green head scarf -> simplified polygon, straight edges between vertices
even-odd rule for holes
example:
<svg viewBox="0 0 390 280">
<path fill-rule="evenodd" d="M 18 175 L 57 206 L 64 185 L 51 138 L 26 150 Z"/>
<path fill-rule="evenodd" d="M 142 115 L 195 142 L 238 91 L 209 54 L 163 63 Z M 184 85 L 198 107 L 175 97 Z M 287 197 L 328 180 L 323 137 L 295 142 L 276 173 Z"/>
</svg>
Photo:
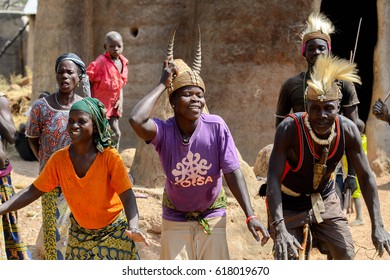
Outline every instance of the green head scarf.
<svg viewBox="0 0 390 280">
<path fill-rule="evenodd" d="M 82 111 L 87 113 L 91 115 L 93 121 L 97 128 L 98 132 L 94 134 L 94 140 L 96 144 L 96 148 L 102 153 L 103 153 L 105 147 L 110 147 L 115 146 L 111 138 L 112 132 L 110 126 L 106 117 L 106 109 L 103 103 L 99 100 L 95 98 L 87 97 L 75 103 L 74 103 L 70 109 L 70 111 Z"/>
</svg>

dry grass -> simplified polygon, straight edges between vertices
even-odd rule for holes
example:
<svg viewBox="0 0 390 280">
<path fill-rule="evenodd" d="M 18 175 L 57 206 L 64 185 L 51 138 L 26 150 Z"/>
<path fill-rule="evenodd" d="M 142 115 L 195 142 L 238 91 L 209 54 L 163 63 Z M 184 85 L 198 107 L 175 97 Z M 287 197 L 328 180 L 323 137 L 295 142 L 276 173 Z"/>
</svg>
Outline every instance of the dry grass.
<svg viewBox="0 0 390 280">
<path fill-rule="evenodd" d="M 10 107 L 14 122 L 16 127 L 18 128 L 20 123 L 26 123 L 27 117 L 25 114 L 30 105 L 31 98 L 32 92 L 32 72 L 26 68 L 27 76 L 24 77 L 20 75 L 11 75 L 9 80 L 2 76 L 0 76 L 0 92 L 5 93 L 10 103 Z"/>
</svg>

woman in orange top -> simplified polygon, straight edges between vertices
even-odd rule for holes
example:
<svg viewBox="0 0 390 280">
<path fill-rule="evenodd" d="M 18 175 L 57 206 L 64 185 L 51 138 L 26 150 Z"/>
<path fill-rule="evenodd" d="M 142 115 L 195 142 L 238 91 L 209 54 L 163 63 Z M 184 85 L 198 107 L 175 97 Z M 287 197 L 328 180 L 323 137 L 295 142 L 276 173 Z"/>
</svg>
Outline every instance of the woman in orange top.
<svg viewBox="0 0 390 280">
<path fill-rule="evenodd" d="M 111 131 L 105 113 L 105 106 L 97 99 L 88 97 L 73 104 L 70 111 L 67 129 L 72 141 L 70 145 L 54 153 L 49 160 L 37 179 L 28 187 L 21 191 L 8 201 L 0 206 L 0 215 L 22 208 L 37 199 L 46 192 L 52 191 L 56 186 L 61 185 L 65 197 L 71 210 L 71 225 L 66 255 L 66 259 L 78 260 L 95 259 L 140 259 L 134 242 L 144 242 L 148 245 L 147 239 L 138 227 L 138 210 L 131 182 L 121 156 L 111 143 Z"/>
</svg>

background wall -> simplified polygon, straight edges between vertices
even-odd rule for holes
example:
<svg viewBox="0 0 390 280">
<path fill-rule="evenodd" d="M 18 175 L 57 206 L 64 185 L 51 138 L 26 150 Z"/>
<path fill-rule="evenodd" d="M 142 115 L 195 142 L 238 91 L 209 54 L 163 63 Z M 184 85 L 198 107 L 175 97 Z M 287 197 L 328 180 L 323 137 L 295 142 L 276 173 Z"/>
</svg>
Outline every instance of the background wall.
<svg viewBox="0 0 390 280">
<path fill-rule="evenodd" d="M 195 27 L 200 24 L 202 39 L 202 75 L 207 87 L 206 99 L 210 112 L 221 115 L 229 125 L 239 150 L 246 161 L 253 164 L 260 149 L 273 141 L 274 127 L 274 113 L 278 92 L 282 81 L 305 67 L 304 59 L 300 56 L 300 41 L 297 35 L 307 16 L 312 10 L 319 9 L 320 2 L 299 0 L 291 1 L 281 0 L 271 1 L 249 0 L 243 1 L 183 0 L 161 1 L 120 1 L 116 0 L 86 1 L 71 0 L 67 1 L 50 0 L 39 2 L 35 25 L 34 70 L 33 90 L 35 97 L 40 90 L 55 91 L 54 63 L 57 56 L 65 52 L 75 52 L 88 64 L 98 55 L 103 52 L 103 39 L 106 32 L 116 30 L 122 34 L 124 41 L 124 55 L 130 60 L 129 81 L 125 89 L 125 112 L 120 124 L 123 134 L 121 148 L 136 147 L 137 139 L 127 122 L 127 116 L 137 101 L 150 91 L 158 82 L 169 34 L 174 25 L 179 23 L 174 51 L 176 56 L 192 62 L 192 52 L 195 42 Z M 296 6 L 302 7 L 297 14 Z"/>
<path fill-rule="evenodd" d="M 0 55 L 1 53 L 0 62 L 0 75 L 4 76 L 7 79 L 9 79 L 10 75 L 16 74 L 17 75 L 19 74 L 23 76 L 26 74 L 25 69 L 26 62 L 27 56 L 27 39 L 28 37 L 26 32 L 21 32 L 20 36 L 17 36 L 23 28 L 25 24 L 22 19 L 23 13 L 15 11 L 0 10 Z"/>
<path fill-rule="evenodd" d="M 374 54 L 374 66 L 373 71 L 374 75 L 373 94 L 371 102 L 371 107 L 376 99 L 380 98 L 383 100 L 390 91 L 390 70 L 388 66 L 390 61 L 390 1 L 384 0 L 377 0 L 378 24 L 378 38 Z M 389 158 L 390 152 L 390 140 L 389 125 L 385 122 L 379 121 L 370 113 L 366 126 L 366 129 L 368 145 L 368 156 L 371 163 L 371 166 L 377 175 L 389 174 L 390 170 L 390 162 Z M 390 108 L 389 99 L 386 104 Z"/>
<path fill-rule="evenodd" d="M 169 34 L 174 25 L 179 23 L 174 51 L 175 55 L 191 63 L 196 34 L 196 26 L 200 25 L 202 37 L 202 76 L 206 85 L 206 100 L 210 113 L 221 115 L 229 126 L 241 155 L 248 164 L 253 164 L 260 149 L 273 142 L 274 130 L 274 114 L 280 85 L 289 77 L 306 69 L 306 62 L 300 54 L 301 41 L 298 35 L 308 15 L 331 1 L 279 0 L 268 1 L 256 0 L 227 1 L 207 0 L 137 0 L 122 1 L 118 0 L 83 1 L 73 0 L 48 0 L 39 2 L 35 25 L 33 93 L 35 97 L 40 90 L 55 91 L 54 61 L 63 52 L 75 52 L 88 64 L 103 51 L 103 38 L 107 31 L 116 30 L 122 34 L 124 41 L 124 54 L 129 60 L 129 81 L 124 91 L 124 115 L 120 122 L 122 133 L 121 149 L 134 148 L 149 150 L 137 138 L 128 124 L 127 118 L 134 105 L 157 84 L 166 49 Z M 369 1 L 377 6 L 378 18 L 372 17 L 366 22 L 378 20 L 378 27 L 369 30 L 374 37 L 367 36 L 358 43 L 376 45 L 372 68 L 363 66 L 375 80 L 371 94 L 369 86 L 367 91 L 370 97 L 362 100 L 368 135 L 369 157 L 372 162 L 380 156 L 386 161 L 390 148 L 384 123 L 372 118 L 369 112 L 374 100 L 384 95 L 389 89 L 387 72 L 389 30 L 388 26 L 389 0 Z M 343 17 L 351 19 L 353 29 L 347 33 L 355 39 L 357 26 L 357 14 L 345 12 Z M 346 28 L 340 25 L 340 19 L 336 17 L 337 7 L 330 7 L 325 12 L 334 20 L 337 27 Z M 348 43 L 348 55 L 355 42 L 343 33 L 346 41 L 337 42 L 337 47 Z M 358 53 L 357 58 L 374 56 L 370 53 Z M 387 172 L 387 167 L 377 167 L 376 172 Z M 345 0 L 343 6 L 354 5 L 353 1 Z M 156 157 L 154 151 L 147 151 L 152 153 L 151 157 Z M 160 113 L 161 108 L 157 108 L 156 115 Z M 368 26 L 363 18 L 363 27 Z M 368 10 L 363 6 L 359 11 Z M 362 47 L 357 48 L 362 52 Z"/>
</svg>

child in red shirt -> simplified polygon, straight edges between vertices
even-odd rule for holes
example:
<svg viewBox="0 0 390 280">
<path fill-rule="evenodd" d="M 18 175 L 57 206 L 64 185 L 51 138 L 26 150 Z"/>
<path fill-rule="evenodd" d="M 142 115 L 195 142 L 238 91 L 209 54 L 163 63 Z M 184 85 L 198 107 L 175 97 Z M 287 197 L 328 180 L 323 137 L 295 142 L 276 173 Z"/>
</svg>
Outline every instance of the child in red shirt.
<svg viewBox="0 0 390 280">
<path fill-rule="evenodd" d="M 94 61 L 90 63 L 86 70 L 91 84 L 91 96 L 100 100 L 105 106 L 107 110 L 106 116 L 109 121 L 110 126 L 113 131 L 113 139 L 116 143 L 116 147 L 119 151 L 119 145 L 121 134 L 119 126 L 119 119 L 122 115 L 123 109 L 123 86 L 127 83 L 128 73 L 128 60 L 122 55 L 123 49 L 123 42 L 122 37 L 117 31 L 111 31 L 106 34 L 104 46 L 105 51 L 104 54 L 98 56 Z"/>
</svg>

